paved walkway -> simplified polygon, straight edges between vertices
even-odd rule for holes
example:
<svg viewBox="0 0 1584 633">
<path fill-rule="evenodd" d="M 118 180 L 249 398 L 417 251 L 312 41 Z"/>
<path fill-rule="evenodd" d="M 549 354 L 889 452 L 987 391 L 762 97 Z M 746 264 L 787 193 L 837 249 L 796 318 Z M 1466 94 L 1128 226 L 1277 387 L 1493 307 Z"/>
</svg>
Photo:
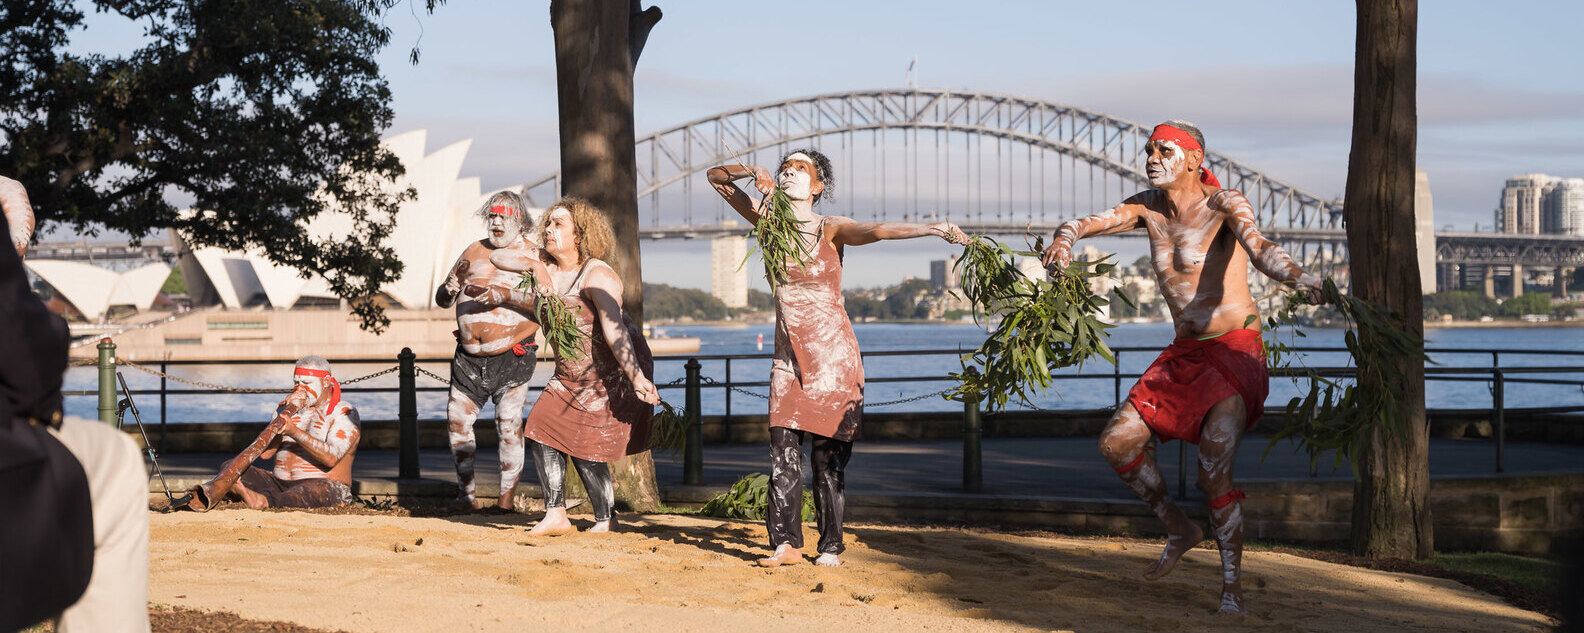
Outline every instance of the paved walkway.
<svg viewBox="0 0 1584 633">
<path fill-rule="evenodd" d="M 989 495 L 1074 497 L 1104 499 L 1132 499 L 1132 494 L 1098 456 L 1095 437 L 1068 438 L 996 438 L 983 440 L 983 493 Z M 847 471 L 848 491 L 855 493 L 960 492 L 962 479 L 962 445 L 960 441 L 859 441 Z M 1494 444 L 1488 441 L 1431 439 L 1430 464 L 1432 478 L 1496 477 Z M 1506 443 L 1506 476 L 1584 473 L 1584 446 L 1513 442 Z M 1278 445 L 1262 463 L 1261 456 L 1269 442 L 1265 436 L 1249 436 L 1240 447 L 1236 475 L 1240 481 L 1310 480 L 1306 456 L 1293 454 L 1287 445 Z M 728 486 L 744 474 L 769 471 L 768 446 L 735 444 L 704 446 L 704 478 L 706 486 Z M 210 476 L 230 454 L 172 454 L 159 458 L 167 478 L 202 478 Z M 395 478 L 399 467 L 396 450 L 368 450 L 356 455 L 354 478 Z M 425 478 L 455 482 L 455 475 L 449 451 L 431 449 L 420 452 L 421 475 Z M 477 458 L 478 486 L 498 486 L 497 458 L 493 450 L 481 450 Z M 682 483 L 682 463 L 662 453 L 657 456 L 657 474 L 663 487 Z M 1160 459 L 1169 487 L 1177 489 L 1178 442 L 1163 445 Z M 1351 473 L 1345 464 L 1334 470 L 1328 457 L 1320 466 L 1317 480 L 1351 480 Z M 1195 447 L 1188 445 L 1187 494 L 1193 499 Z M 524 483 L 537 483 L 531 462 L 523 474 Z"/>
</svg>

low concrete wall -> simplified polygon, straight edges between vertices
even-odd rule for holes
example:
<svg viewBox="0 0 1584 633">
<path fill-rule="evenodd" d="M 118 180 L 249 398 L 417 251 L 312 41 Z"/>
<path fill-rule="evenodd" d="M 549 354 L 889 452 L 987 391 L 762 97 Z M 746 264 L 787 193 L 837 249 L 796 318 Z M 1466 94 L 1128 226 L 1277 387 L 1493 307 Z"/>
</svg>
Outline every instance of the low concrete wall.
<svg viewBox="0 0 1584 633">
<path fill-rule="evenodd" d="M 982 419 L 984 438 L 1098 436 L 1111 415 L 1107 410 L 1059 412 L 1014 412 L 984 415 Z M 864 415 L 862 434 L 866 440 L 924 440 L 961 439 L 962 435 L 962 415 L 955 413 L 874 413 Z M 251 423 L 169 424 L 164 452 L 238 452 L 263 431 L 265 421 Z M 1584 444 L 1584 415 L 1557 415 L 1509 416 L 1507 438 L 1513 440 Z M 745 443 L 768 443 L 768 417 L 762 415 L 706 416 L 702 421 L 702 435 L 706 444 Z M 1490 438 L 1490 416 L 1458 412 L 1443 415 L 1432 412 L 1431 421 L 1433 437 Z M 360 449 L 396 449 L 400 440 L 396 420 L 364 420 Z M 420 448 L 445 448 L 449 445 L 444 420 L 419 420 Z M 498 442 L 493 419 L 476 421 L 475 430 L 479 448 L 494 448 Z M 1284 423 L 1281 412 L 1268 412 L 1254 431 L 1268 434 L 1280 429 Z M 150 440 L 158 446 L 161 432 L 158 424 L 148 424 Z"/>
</svg>

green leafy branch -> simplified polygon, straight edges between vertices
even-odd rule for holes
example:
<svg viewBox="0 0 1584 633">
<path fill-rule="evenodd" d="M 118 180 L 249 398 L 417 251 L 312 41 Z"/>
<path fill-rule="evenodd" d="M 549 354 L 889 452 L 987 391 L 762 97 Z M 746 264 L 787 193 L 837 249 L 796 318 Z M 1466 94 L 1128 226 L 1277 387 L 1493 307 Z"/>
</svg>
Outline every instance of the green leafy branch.
<svg viewBox="0 0 1584 633">
<path fill-rule="evenodd" d="M 1295 362 L 1299 375 L 1309 380 L 1309 393 L 1291 399 L 1286 408 L 1285 427 L 1273 435 L 1262 456 L 1262 461 L 1280 441 L 1286 440 L 1309 454 L 1311 466 L 1317 465 L 1322 455 L 1334 450 L 1336 467 L 1347 461 L 1357 478 L 1360 453 L 1369 446 L 1374 429 L 1380 429 L 1399 440 L 1407 439 L 1409 408 L 1396 387 L 1405 381 L 1400 362 L 1432 362 L 1423 350 L 1423 338 L 1408 331 L 1400 314 L 1368 300 L 1341 293 L 1334 281 L 1328 277 L 1314 297 L 1305 292 L 1291 295 L 1285 307 L 1266 320 L 1265 327 L 1275 334 L 1266 345 L 1267 359 L 1273 369 L 1293 370 Z M 1358 368 L 1352 380 L 1324 375 L 1304 363 L 1302 357 L 1283 341 L 1281 330 L 1286 327 L 1288 342 L 1306 336 L 1299 327 L 1301 315 L 1319 304 L 1331 304 L 1347 326 L 1343 341 L 1350 355 L 1349 365 Z M 1248 324 L 1257 319 L 1251 315 Z"/>
<path fill-rule="evenodd" d="M 687 418 L 668 403 L 662 401 L 658 404 L 661 409 L 654 414 L 651 439 L 651 449 L 665 450 L 675 459 L 685 447 L 688 424 Z"/>
<path fill-rule="evenodd" d="M 1099 319 L 1109 300 L 1090 291 L 1091 278 L 1109 275 L 1116 267 L 1104 258 L 1096 262 L 1075 261 L 1054 274 L 1052 279 L 1035 279 L 1023 274 L 1015 265 L 1016 256 L 1036 256 L 1043 250 L 1038 242 L 1031 251 L 1017 251 L 984 236 L 974 236 L 964 247 L 964 253 L 955 266 L 963 297 L 972 305 L 975 322 L 986 323 L 998 315 L 1001 321 L 977 349 L 961 358 L 963 372 L 950 374 L 961 384 L 944 397 L 954 400 L 983 399 L 988 410 L 1002 410 L 1013 399 L 1031 407 L 1034 395 L 1051 387 L 1053 370 L 1081 364 L 1095 355 L 1115 364 L 1115 358 L 1106 341 L 1111 325 Z M 1134 305 L 1124 292 L 1115 293 L 1125 304 Z"/>
<path fill-rule="evenodd" d="M 588 338 L 577 325 L 576 319 L 571 310 L 575 309 L 581 311 L 581 305 L 571 309 L 559 296 L 539 296 L 536 305 L 537 318 L 544 332 L 546 341 L 551 344 L 558 359 L 575 362 L 583 359 L 582 344 Z M 517 289 L 537 292 L 538 284 L 532 271 L 526 271 L 521 274 Z"/>
<path fill-rule="evenodd" d="M 761 473 L 754 473 L 745 476 L 737 482 L 726 492 L 711 499 L 699 511 L 699 515 L 726 518 L 754 520 L 763 520 L 766 516 L 770 486 L 770 477 Z M 805 522 L 814 520 L 815 514 L 812 496 L 806 488 L 803 493 L 801 520 Z"/>
<path fill-rule="evenodd" d="M 809 258 L 804 245 L 805 239 L 801 227 L 807 221 L 797 219 L 792 207 L 792 202 L 784 188 L 777 187 L 761 201 L 759 218 L 749 232 L 748 237 L 754 245 L 744 259 L 743 265 L 755 251 L 759 252 L 765 268 L 767 280 L 773 292 L 787 277 L 787 260 L 795 262 L 799 270 L 805 270 Z"/>
</svg>

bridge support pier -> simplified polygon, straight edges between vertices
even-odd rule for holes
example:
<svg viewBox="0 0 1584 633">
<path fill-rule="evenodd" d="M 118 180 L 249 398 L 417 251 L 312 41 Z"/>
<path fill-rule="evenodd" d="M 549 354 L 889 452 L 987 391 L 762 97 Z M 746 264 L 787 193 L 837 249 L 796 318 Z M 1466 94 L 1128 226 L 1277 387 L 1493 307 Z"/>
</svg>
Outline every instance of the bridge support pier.
<svg viewBox="0 0 1584 633">
<path fill-rule="evenodd" d="M 1554 284 L 1554 296 L 1561 298 L 1568 296 L 1568 280 L 1573 274 L 1575 269 L 1566 267 L 1558 266 L 1555 271 Z"/>
<path fill-rule="evenodd" d="M 1523 295 L 1524 285 L 1524 272 L 1522 264 L 1515 263 L 1511 265 L 1512 276 L 1511 297 L 1515 298 Z"/>
<path fill-rule="evenodd" d="M 1495 267 L 1491 265 L 1485 265 L 1483 268 L 1483 274 L 1482 278 L 1483 286 L 1483 293 L 1487 298 L 1496 299 L 1495 284 Z"/>
</svg>

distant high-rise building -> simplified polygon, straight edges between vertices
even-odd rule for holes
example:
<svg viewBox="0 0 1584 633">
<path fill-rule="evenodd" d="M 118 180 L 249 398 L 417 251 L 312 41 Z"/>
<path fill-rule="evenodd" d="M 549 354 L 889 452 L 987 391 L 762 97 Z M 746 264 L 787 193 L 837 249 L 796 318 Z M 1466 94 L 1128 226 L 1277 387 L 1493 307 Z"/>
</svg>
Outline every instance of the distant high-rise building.
<svg viewBox="0 0 1584 633">
<path fill-rule="evenodd" d="M 1547 229 L 1543 232 L 1562 235 L 1584 236 L 1584 178 L 1568 178 L 1556 180 L 1545 199 L 1545 217 L 1542 223 Z"/>
<path fill-rule="evenodd" d="M 1543 174 L 1527 174 L 1513 177 L 1507 180 L 1503 189 L 1501 206 L 1496 213 L 1497 232 L 1513 234 L 1540 234 L 1542 230 L 1542 217 L 1543 199 L 1547 189 L 1555 179 Z"/>
<path fill-rule="evenodd" d="M 1421 170 L 1416 170 L 1414 204 L 1416 246 L 1422 291 L 1426 293 L 1436 292 L 1437 288 L 1436 247 L 1433 205 L 1427 174 Z"/>
<path fill-rule="evenodd" d="M 711 239 L 712 271 L 712 295 L 719 299 L 729 308 L 747 308 L 748 268 L 743 265 L 747 252 L 747 239 L 741 236 L 728 236 Z M 735 221 L 728 220 L 725 224 L 729 226 L 737 225 Z"/>
<path fill-rule="evenodd" d="M 930 287 L 935 292 L 956 290 L 959 286 L 959 281 L 954 268 L 960 256 L 954 254 L 947 260 L 934 260 L 930 262 Z"/>
</svg>

